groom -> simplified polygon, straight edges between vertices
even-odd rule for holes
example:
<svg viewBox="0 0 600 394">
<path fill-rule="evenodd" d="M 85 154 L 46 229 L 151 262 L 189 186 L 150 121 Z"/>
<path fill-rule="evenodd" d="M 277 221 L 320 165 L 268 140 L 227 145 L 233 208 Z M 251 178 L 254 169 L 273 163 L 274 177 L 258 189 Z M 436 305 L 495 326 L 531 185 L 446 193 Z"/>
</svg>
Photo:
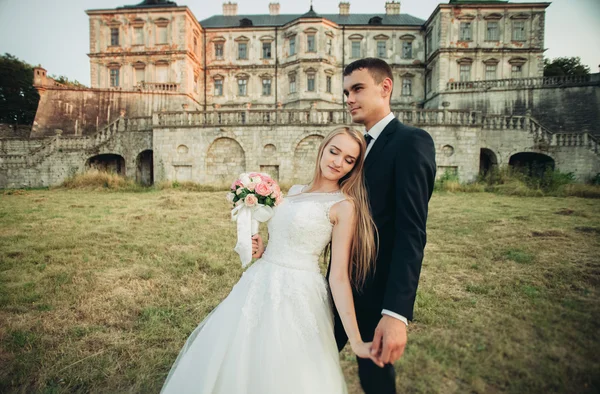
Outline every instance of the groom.
<svg viewBox="0 0 600 394">
<path fill-rule="evenodd" d="M 369 359 L 358 359 L 359 375 L 361 384 L 366 394 L 381 394 L 396 393 L 394 363 L 402 356 L 407 342 L 407 324 L 413 317 L 413 310 L 426 241 L 426 224 L 429 200 L 433 189 L 436 169 L 434 144 L 430 135 L 423 130 L 407 126 L 398 121 L 391 111 L 390 104 L 393 87 L 393 77 L 391 68 L 385 61 L 375 58 L 365 58 L 353 62 L 346 66 L 343 73 L 343 85 L 348 109 L 354 123 L 365 125 L 367 146 L 364 172 L 373 218 L 379 234 L 379 250 L 374 273 L 367 281 L 362 291 L 354 294 L 357 319 L 362 338 L 366 342 L 373 340 L 373 352 L 381 362 L 382 369 Z M 336 312 L 335 327 L 336 341 L 340 350 L 345 346 L 347 339 L 340 319 Z"/>
</svg>

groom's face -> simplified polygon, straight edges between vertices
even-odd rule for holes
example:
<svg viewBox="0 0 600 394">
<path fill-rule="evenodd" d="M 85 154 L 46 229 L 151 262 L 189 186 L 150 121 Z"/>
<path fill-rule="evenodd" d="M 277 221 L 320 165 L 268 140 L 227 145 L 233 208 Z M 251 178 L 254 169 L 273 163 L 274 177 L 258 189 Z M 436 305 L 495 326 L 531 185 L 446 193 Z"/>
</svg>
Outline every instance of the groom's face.
<svg viewBox="0 0 600 394">
<path fill-rule="evenodd" d="M 386 86 L 385 82 L 377 83 L 371 74 L 368 69 L 359 69 L 354 71 L 349 75 L 345 76 L 343 82 L 344 92 L 348 109 L 351 115 L 353 122 L 365 125 L 368 129 L 382 118 L 381 114 L 384 112 L 383 116 L 387 115 L 385 109 L 389 104 L 389 94 L 386 94 Z"/>
</svg>

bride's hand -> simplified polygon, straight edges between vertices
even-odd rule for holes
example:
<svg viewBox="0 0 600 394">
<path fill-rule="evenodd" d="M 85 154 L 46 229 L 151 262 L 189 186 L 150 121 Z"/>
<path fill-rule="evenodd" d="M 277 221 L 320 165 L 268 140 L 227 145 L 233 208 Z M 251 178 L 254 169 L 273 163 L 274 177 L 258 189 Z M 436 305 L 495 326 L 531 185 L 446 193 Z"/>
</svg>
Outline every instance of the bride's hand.
<svg viewBox="0 0 600 394">
<path fill-rule="evenodd" d="M 372 342 L 368 342 L 366 343 L 361 341 L 356 343 L 351 343 L 351 347 L 356 356 L 360 358 L 371 359 L 374 363 L 380 367 L 383 367 L 384 365 L 379 359 L 371 354 L 371 350 Z"/>
</svg>

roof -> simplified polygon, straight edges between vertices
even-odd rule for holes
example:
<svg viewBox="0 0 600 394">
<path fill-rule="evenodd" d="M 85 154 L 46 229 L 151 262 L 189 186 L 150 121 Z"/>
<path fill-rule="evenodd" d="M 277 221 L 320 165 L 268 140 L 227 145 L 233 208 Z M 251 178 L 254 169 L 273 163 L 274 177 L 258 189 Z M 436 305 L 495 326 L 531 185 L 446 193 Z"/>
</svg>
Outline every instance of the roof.
<svg viewBox="0 0 600 394">
<path fill-rule="evenodd" d="M 131 5 L 120 7 L 118 7 L 118 9 L 129 8 L 143 8 L 162 7 L 160 8 L 167 7 L 177 7 L 177 4 L 175 2 L 167 0 L 145 0 L 140 3 L 136 5 Z"/>
<path fill-rule="evenodd" d="M 357 26 L 364 25 L 369 25 L 369 20 L 374 17 L 381 17 L 381 26 L 422 26 L 425 22 L 424 20 L 407 14 L 392 15 L 382 14 L 352 14 L 348 15 L 330 14 L 318 14 L 312 10 L 304 14 L 282 14 L 278 15 L 260 14 L 250 14 L 230 16 L 216 15 L 198 22 L 205 28 L 223 28 L 240 27 L 240 20 L 246 18 L 251 20 L 254 27 L 263 27 L 282 26 L 288 23 L 301 18 L 323 18 L 331 21 L 339 25 L 353 25 Z"/>
</svg>

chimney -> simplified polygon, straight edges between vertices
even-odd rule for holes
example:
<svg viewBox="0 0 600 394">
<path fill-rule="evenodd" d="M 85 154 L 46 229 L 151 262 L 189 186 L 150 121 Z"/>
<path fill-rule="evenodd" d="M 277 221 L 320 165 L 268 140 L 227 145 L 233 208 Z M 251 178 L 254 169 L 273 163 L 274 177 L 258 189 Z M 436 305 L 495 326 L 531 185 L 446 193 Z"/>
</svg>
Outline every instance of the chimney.
<svg viewBox="0 0 600 394">
<path fill-rule="evenodd" d="M 273 16 L 275 15 L 279 15 L 280 11 L 280 4 L 278 3 L 270 3 L 269 6 L 269 14 Z"/>
<path fill-rule="evenodd" d="M 350 3 L 348 2 L 340 2 L 339 5 L 339 14 L 342 15 L 349 15 L 350 13 Z"/>
<path fill-rule="evenodd" d="M 227 2 L 228 3 L 223 3 L 223 15 L 226 16 L 236 16 L 237 14 L 237 10 L 238 6 L 237 3 Z"/>
<path fill-rule="evenodd" d="M 385 6 L 386 10 L 386 15 L 399 15 L 400 13 L 400 6 L 401 6 L 400 2 L 392 1 L 390 2 L 386 2 Z"/>
</svg>

